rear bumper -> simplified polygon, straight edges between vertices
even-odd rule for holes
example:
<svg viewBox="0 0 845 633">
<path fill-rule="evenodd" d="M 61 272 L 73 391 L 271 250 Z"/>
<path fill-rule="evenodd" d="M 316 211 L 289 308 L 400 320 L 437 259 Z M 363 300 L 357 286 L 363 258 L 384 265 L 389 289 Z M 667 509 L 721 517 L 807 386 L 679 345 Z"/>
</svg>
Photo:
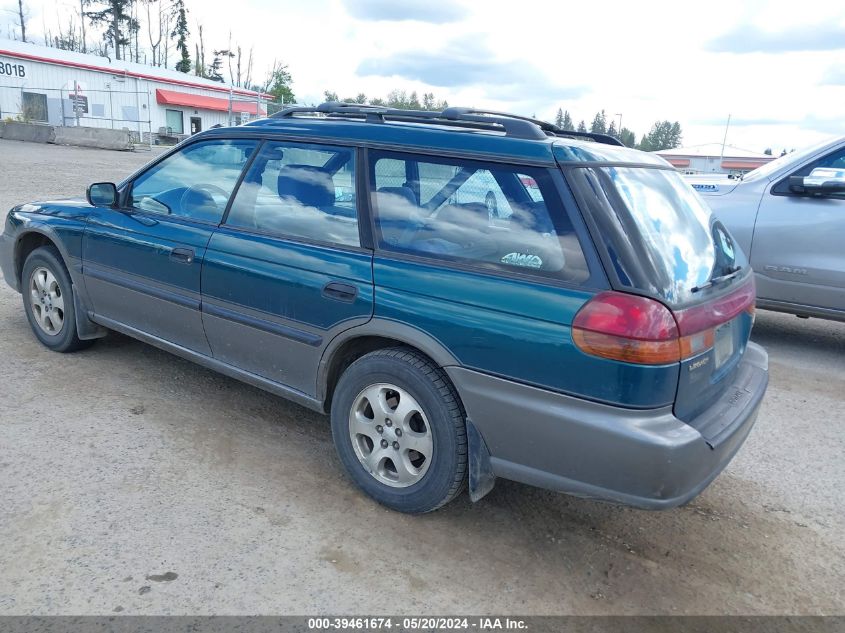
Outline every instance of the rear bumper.
<svg viewBox="0 0 845 633">
<path fill-rule="evenodd" d="M 19 290 L 18 281 L 15 274 L 14 259 L 14 248 L 15 244 L 11 237 L 3 233 L 0 236 L 0 271 L 8 284 L 16 290 Z"/>
<path fill-rule="evenodd" d="M 654 410 L 633 410 L 592 402 L 515 383 L 458 367 L 446 368 L 461 396 L 469 418 L 480 432 L 489 450 L 491 467 L 496 476 L 582 497 L 599 499 L 647 509 L 665 509 L 684 504 L 696 496 L 724 469 L 743 443 L 755 422 L 768 382 L 768 356 L 761 346 L 749 343 L 732 384 L 713 405 L 688 424 L 675 417 L 670 407 Z"/>
</svg>

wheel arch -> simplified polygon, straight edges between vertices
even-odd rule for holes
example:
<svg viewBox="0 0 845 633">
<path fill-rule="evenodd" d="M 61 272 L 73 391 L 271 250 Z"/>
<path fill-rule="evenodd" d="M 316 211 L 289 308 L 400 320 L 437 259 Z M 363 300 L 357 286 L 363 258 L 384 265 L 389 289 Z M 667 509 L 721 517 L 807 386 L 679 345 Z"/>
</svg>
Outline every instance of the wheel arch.
<svg viewBox="0 0 845 633">
<path fill-rule="evenodd" d="M 36 225 L 30 224 L 17 237 L 15 244 L 13 260 L 15 280 L 18 285 L 18 290 L 22 291 L 24 286 L 22 277 L 24 264 L 26 260 L 32 252 L 41 247 L 48 246 L 55 248 L 70 277 L 74 289 L 73 296 L 77 329 L 77 336 L 82 340 L 87 340 L 105 337 L 107 333 L 106 329 L 91 321 L 88 317 L 88 307 L 87 296 L 81 276 L 81 270 L 77 269 L 62 241 L 53 229 L 46 225 L 40 224 Z"/>
<path fill-rule="evenodd" d="M 409 347 L 424 355 L 441 368 L 460 364 L 456 357 L 440 342 L 433 337 L 412 326 L 394 321 L 382 319 L 374 319 L 366 324 L 350 329 L 336 336 L 327 346 L 323 354 L 318 368 L 317 383 L 317 399 L 322 402 L 325 412 L 330 411 L 332 396 L 338 380 L 344 369 L 363 355 L 378 349 L 399 346 Z"/>
<path fill-rule="evenodd" d="M 15 277 L 19 287 L 22 287 L 22 275 L 24 263 L 29 255 L 38 248 L 45 246 L 52 246 L 58 251 L 74 283 L 77 283 L 76 273 L 70 264 L 68 253 L 57 234 L 49 226 L 28 224 L 17 237 L 15 244 L 13 257 Z"/>
</svg>

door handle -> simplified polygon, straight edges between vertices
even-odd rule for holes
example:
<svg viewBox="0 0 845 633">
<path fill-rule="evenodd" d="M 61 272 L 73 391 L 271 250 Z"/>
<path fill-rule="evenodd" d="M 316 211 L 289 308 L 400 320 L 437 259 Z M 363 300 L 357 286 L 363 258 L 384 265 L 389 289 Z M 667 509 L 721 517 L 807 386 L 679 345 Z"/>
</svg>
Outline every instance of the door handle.
<svg viewBox="0 0 845 633">
<path fill-rule="evenodd" d="M 173 248 L 170 253 L 170 259 L 178 263 L 189 264 L 193 263 L 194 257 L 194 251 L 190 249 L 184 248 Z"/>
<path fill-rule="evenodd" d="M 353 302 L 357 296 L 358 292 L 358 288 L 352 285 L 340 282 L 330 282 L 323 287 L 322 294 L 323 297 L 344 302 Z"/>
</svg>

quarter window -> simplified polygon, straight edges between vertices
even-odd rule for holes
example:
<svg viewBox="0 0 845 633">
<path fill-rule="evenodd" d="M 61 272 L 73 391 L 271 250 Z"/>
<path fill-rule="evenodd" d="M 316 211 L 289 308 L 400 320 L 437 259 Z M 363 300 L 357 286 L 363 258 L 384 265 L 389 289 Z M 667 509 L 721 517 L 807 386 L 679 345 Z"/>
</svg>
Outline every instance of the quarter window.
<svg viewBox="0 0 845 633">
<path fill-rule="evenodd" d="M 220 222 L 229 199 L 247 161 L 257 145 L 257 141 L 249 140 L 204 141 L 190 145 L 165 159 L 145 172 L 133 182 L 129 206 L 143 211 L 191 218 L 216 223 Z"/>
<path fill-rule="evenodd" d="M 359 246 L 354 164 L 355 152 L 352 148 L 272 142 L 268 142 L 263 147 L 250 168 L 237 192 L 227 219 L 227 225 L 276 234 L 282 236 L 349 246 Z"/>
<path fill-rule="evenodd" d="M 547 170 L 527 167 L 517 169 L 469 161 L 392 155 L 371 151 L 372 162 L 370 177 L 374 200 L 376 237 L 381 249 L 437 259 L 464 263 L 481 268 L 533 274 L 584 283 L 590 275 L 587 264 L 575 232 Z"/>
</svg>

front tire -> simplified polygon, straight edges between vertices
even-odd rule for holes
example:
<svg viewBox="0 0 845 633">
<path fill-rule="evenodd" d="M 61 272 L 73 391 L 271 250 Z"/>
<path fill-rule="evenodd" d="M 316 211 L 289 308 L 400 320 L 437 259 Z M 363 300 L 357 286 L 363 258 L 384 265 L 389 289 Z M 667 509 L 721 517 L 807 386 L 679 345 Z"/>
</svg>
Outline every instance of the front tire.
<svg viewBox="0 0 845 633">
<path fill-rule="evenodd" d="M 331 419 L 333 438 L 337 452 L 350 477 L 368 495 L 388 508 L 407 513 L 423 513 L 435 510 L 452 500 L 463 488 L 467 471 L 467 444 L 464 412 L 454 388 L 443 371 L 418 352 L 405 348 L 388 348 L 367 354 L 350 365 L 340 378 L 332 400 Z"/>
<path fill-rule="evenodd" d="M 93 341 L 83 341 L 78 338 L 72 281 L 58 251 L 54 247 L 46 246 L 34 250 L 27 258 L 24 264 L 22 274 L 22 294 L 26 315 L 34 334 L 43 345 L 54 351 L 64 353 L 76 351 L 91 345 Z"/>
</svg>

